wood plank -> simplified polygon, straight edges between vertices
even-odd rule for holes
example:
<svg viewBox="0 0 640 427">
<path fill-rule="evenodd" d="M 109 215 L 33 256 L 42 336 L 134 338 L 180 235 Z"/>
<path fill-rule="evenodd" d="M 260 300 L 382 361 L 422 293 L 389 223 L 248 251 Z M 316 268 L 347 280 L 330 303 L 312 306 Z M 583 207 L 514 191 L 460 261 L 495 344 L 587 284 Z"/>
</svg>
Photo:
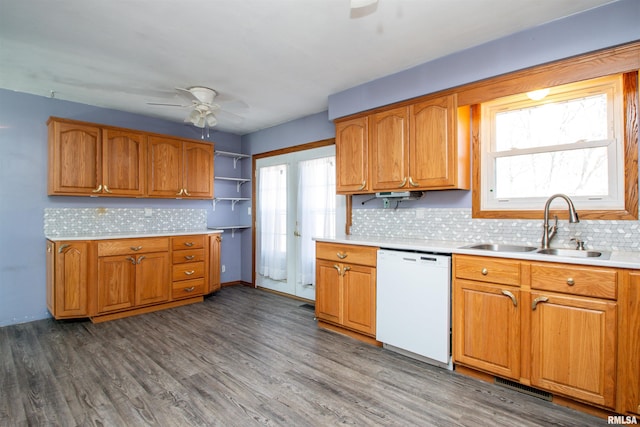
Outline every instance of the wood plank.
<svg viewBox="0 0 640 427">
<path fill-rule="evenodd" d="M 299 301 L 245 286 L 225 287 L 207 298 L 204 302 L 97 324 L 86 321 L 55 321 L 51 319 L 0 328 L 0 425 L 314 425 L 356 424 L 361 425 L 595 425 L 603 423 L 601 419 L 501 387 L 438 368 L 318 327 L 313 313 Z"/>
</svg>

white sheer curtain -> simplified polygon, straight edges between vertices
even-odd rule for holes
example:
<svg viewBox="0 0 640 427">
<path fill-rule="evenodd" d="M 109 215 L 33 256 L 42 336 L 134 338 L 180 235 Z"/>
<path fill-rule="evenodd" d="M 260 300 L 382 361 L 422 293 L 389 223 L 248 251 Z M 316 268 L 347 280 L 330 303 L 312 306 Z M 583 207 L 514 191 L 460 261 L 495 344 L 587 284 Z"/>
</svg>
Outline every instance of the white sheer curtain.
<svg viewBox="0 0 640 427">
<path fill-rule="evenodd" d="M 287 164 L 264 167 L 259 169 L 258 187 L 260 208 L 259 225 L 259 234 L 260 256 L 258 266 L 258 274 L 276 280 L 283 280 L 287 278 L 287 249 L 286 245 L 287 231 Z"/>
<path fill-rule="evenodd" d="M 311 238 L 316 237 L 335 237 L 336 223 L 335 156 L 299 162 L 298 209 L 298 231 L 300 235 L 300 253 L 298 269 L 298 282 L 302 284 L 315 284 L 315 243 Z"/>
</svg>

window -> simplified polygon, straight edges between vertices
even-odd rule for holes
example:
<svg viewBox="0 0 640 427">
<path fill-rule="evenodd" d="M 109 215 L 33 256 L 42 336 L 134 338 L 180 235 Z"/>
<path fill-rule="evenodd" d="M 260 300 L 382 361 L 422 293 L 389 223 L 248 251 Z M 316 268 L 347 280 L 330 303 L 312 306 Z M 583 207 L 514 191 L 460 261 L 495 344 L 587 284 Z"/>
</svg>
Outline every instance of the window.
<svg viewBox="0 0 640 427">
<path fill-rule="evenodd" d="M 625 210 L 625 179 L 622 79 L 620 75 L 549 88 L 548 93 L 541 98 L 532 93 L 513 95 L 481 104 L 481 211 L 515 211 L 540 210 L 550 195 L 564 193 L 571 197 L 578 210 Z"/>
</svg>

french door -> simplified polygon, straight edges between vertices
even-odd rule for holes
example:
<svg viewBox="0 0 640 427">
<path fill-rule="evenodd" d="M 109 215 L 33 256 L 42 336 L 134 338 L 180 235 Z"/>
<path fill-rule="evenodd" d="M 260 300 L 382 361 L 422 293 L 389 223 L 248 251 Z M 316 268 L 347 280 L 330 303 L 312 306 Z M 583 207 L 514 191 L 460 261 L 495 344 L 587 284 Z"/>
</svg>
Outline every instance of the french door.
<svg viewBox="0 0 640 427">
<path fill-rule="evenodd" d="M 338 228 L 344 229 L 345 216 L 344 197 L 336 195 L 335 184 L 335 145 L 317 148 L 258 159 L 256 165 L 256 281 L 257 286 L 293 295 L 310 300 L 315 300 L 315 242 L 312 237 L 334 237 Z"/>
</svg>

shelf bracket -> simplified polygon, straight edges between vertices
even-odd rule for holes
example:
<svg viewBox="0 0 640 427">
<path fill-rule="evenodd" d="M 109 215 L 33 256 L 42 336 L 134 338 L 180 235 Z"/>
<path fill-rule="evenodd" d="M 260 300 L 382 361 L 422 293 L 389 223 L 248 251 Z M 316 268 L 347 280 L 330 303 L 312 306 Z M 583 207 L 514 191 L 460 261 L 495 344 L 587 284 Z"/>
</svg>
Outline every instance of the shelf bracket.
<svg viewBox="0 0 640 427">
<path fill-rule="evenodd" d="M 233 212 L 236 204 L 237 203 L 240 201 L 235 199 L 231 201 L 232 203 L 232 210 Z"/>
<path fill-rule="evenodd" d="M 213 198 L 215 199 L 212 199 L 212 210 L 215 212 L 216 209 L 217 199 Z"/>
</svg>

